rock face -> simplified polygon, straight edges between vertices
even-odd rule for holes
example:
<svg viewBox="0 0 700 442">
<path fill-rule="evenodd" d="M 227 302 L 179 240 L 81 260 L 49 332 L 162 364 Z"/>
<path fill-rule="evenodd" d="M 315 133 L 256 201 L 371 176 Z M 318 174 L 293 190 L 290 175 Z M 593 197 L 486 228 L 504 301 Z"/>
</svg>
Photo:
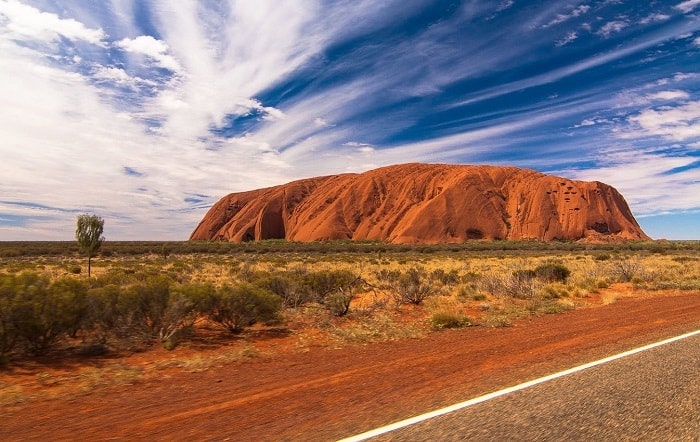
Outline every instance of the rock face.
<svg viewBox="0 0 700 442">
<path fill-rule="evenodd" d="M 650 239 L 638 225 L 622 195 L 611 186 L 598 182 L 574 181 L 519 168 L 505 167 L 432 164 L 405 164 L 376 169 L 360 174 L 345 174 L 305 179 L 274 187 L 230 194 L 219 201 L 211 208 L 191 235 L 190 240 L 225 240 L 234 242 L 269 239 L 286 239 L 292 241 L 307 241 L 353 239 L 371 239 L 394 243 L 456 243 L 472 240 L 524 239 L 551 240 L 586 240 L 597 241 Z"/>
</svg>

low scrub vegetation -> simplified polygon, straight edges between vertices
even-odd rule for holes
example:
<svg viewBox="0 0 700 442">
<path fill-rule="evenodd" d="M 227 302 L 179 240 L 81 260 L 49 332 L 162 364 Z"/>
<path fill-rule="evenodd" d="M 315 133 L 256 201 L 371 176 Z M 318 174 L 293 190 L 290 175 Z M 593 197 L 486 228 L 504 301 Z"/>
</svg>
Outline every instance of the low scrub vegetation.
<svg viewBox="0 0 700 442">
<path fill-rule="evenodd" d="M 247 327 L 259 322 L 269 322 L 276 319 L 282 302 L 280 297 L 262 288 L 247 283 L 243 283 L 235 286 L 225 285 L 215 290 L 209 291 L 204 303 L 203 310 L 213 322 L 220 325 L 231 333 L 241 333 Z"/>
<path fill-rule="evenodd" d="M 432 313 L 430 320 L 431 327 L 435 330 L 453 328 L 458 328 L 471 325 L 472 321 L 469 317 L 450 310 L 440 310 Z"/>
<path fill-rule="evenodd" d="M 390 245 L 373 242 L 290 243 L 282 241 L 265 241 L 258 243 L 103 243 L 100 254 L 92 258 L 92 276 L 80 271 L 83 259 L 74 243 L 0 243 L 0 366 L 25 358 L 48 357 L 63 351 L 80 351 L 85 355 L 146 348 L 157 343 L 171 350 L 206 329 L 227 336 L 245 336 L 249 328 L 276 328 L 314 327 L 322 335 L 353 342 L 413 335 L 418 328 L 437 330 L 475 325 L 503 327 L 524 316 L 562 312 L 583 304 L 616 298 L 605 293 L 622 283 L 629 290 L 700 290 L 700 242 L 674 242 L 589 245 L 577 243 L 477 242 L 455 245 Z M 411 327 L 411 334 L 401 333 L 399 327 Z"/>
<path fill-rule="evenodd" d="M 18 275 L 0 275 L 0 355 L 4 356 L 16 349 L 20 352 L 33 355 L 46 355 L 64 340 L 77 337 L 91 345 L 97 344 L 134 345 L 159 341 L 172 349 L 180 333 L 194 326 L 197 321 L 208 321 L 220 325 L 231 333 L 238 333 L 257 322 L 268 322 L 278 317 L 282 300 L 275 294 L 247 283 L 215 287 L 209 284 L 177 283 L 163 276 L 135 276 L 135 282 L 122 286 L 111 283 L 114 278 L 109 275 L 103 278 L 89 281 L 66 277 L 52 281 L 46 276 L 37 273 L 25 272 Z"/>
</svg>

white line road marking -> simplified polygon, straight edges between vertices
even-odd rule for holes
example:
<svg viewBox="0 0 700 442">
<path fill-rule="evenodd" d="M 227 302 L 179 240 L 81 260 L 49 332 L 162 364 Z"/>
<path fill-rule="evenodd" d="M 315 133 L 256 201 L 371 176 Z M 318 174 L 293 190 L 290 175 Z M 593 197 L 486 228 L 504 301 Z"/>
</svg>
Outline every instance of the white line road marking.
<svg viewBox="0 0 700 442">
<path fill-rule="evenodd" d="M 507 388 L 484 395 L 459 403 L 410 418 L 401 421 L 340 440 L 339 442 L 360 442 L 383 434 L 459 410 L 502 396 L 562 377 L 590 368 L 623 358 L 664 345 L 685 339 L 696 335 L 700 335 L 700 330 L 696 330 L 685 334 L 654 343 L 643 346 L 595 361 L 581 365 Z"/>
</svg>

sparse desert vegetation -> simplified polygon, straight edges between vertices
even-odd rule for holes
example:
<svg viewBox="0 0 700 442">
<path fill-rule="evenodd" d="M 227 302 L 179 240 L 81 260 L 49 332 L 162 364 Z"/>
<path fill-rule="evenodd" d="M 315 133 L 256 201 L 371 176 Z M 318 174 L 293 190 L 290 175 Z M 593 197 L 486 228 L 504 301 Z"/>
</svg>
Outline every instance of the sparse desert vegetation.
<svg viewBox="0 0 700 442">
<path fill-rule="evenodd" d="M 338 347 L 384 340 L 421 337 L 434 331 L 459 327 L 507 327 L 522 318 L 611 303 L 623 296 L 660 296 L 681 291 L 700 294 L 700 242 L 649 242 L 606 244 L 511 242 L 475 242 L 456 245 L 391 245 L 369 242 L 294 243 L 267 241 L 256 243 L 104 243 L 101 254 L 92 259 L 91 278 L 84 272 L 85 260 L 73 243 L 0 243 L 0 358 L 5 378 L 0 385 L 0 404 L 22 401 L 22 388 L 10 381 L 20 372 L 31 376 L 37 386 L 74 385 L 73 393 L 148 377 L 148 368 L 125 362 L 133 354 L 151 360 L 151 371 L 167 369 L 204 370 L 211 366 L 318 346 Z M 52 365 L 68 358 L 74 368 L 60 375 L 50 374 Z"/>
</svg>

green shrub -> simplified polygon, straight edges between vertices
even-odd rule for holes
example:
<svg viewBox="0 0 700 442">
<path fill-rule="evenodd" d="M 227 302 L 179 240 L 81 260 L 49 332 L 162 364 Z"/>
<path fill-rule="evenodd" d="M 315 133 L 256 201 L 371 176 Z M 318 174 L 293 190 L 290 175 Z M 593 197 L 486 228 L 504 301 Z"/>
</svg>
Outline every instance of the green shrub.
<svg viewBox="0 0 700 442">
<path fill-rule="evenodd" d="M 88 293 L 88 323 L 98 342 L 102 344 L 106 343 L 112 335 L 123 337 L 128 334 L 132 330 L 134 325 L 132 321 L 135 317 L 135 309 L 128 310 L 129 305 L 124 305 L 121 287 L 115 284 L 108 284 L 104 286 L 90 289 Z"/>
<path fill-rule="evenodd" d="M 17 330 L 14 325 L 15 317 L 15 277 L 12 275 L 0 275 L 0 357 L 5 363 L 0 363 L 0 366 L 5 365 L 6 359 L 5 355 L 13 349 L 17 338 Z"/>
<path fill-rule="evenodd" d="M 454 285 L 460 282 L 460 276 L 458 271 L 454 269 L 448 272 L 440 268 L 433 270 L 431 277 L 432 279 L 444 285 Z"/>
<path fill-rule="evenodd" d="M 303 279 L 303 283 L 305 287 L 312 295 L 317 302 L 323 303 L 324 299 L 331 294 L 352 286 L 354 282 L 359 278 L 356 275 L 348 270 L 321 270 L 323 271 L 311 272 L 305 275 Z"/>
<path fill-rule="evenodd" d="M 248 283 L 242 283 L 235 286 L 226 285 L 211 293 L 206 311 L 210 320 L 220 325 L 232 333 L 241 333 L 244 328 L 259 322 L 267 322 L 277 318 L 282 302 L 280 297 L 266 290 Z"/>
<path fill-rule="evenodd" d="M 151 277 L 141 283 L 136 284 L 124 293 L 124 306 L 125 312 L 134 312 L 134 323 L 153 337 L 157 338 L 164 342 L 168 340 L 181 330 L 193 325 L 199 314 L 197 310 L 195 300 L 191 299 L 190 293 L 181 286 L 173 287 L 170 281 L 164 277 Z"/>
<path fill-rule="evenodd" d="M 407 303 L 417 305 L 421 304 L 425 299 L 438 293 L 438 289 L 431 283 L 430 279 L 425 277 L 425 270 L 421 267 L 412 267 L 404 273 L 400 273 L 397 278 L 395 275 L 388 283 L 392 290 L 395 300 L 399 303 Z"/>
<path fill-rule="evenodd" d="M 538 279 L 548 282 L 558 282 L 565 283 L 571 273 L 571 271 L 561 263 L 549 262 L 540 265 L 535 268 L 534 273 Z"/>
<path fill-rule="evenodd" d="M 352 299 L 354 298 L 352 292 L 346 292 L 340 291 L 327 296 L 324 300 L 324 305 L 332 315 L 337 316 L 344 316 L 348 313 Z"/>
<path fill-rule="evenodd" d="M 38 355 L 45 354 L 52 349 L 63 339 L 69 335 L 75 335 L 83 324 L 87 313 L 87 288 L 83 282 L 72 278 L 63 278 L 51 283 L 48 277 L 30 273 L 23 273 L 13 279 L 5 289 L 12 297 L 11 306 L 11 327 L 15 336 L 28 352 Z"/>
<path fill-rule="evenodd" d="M 311 301 L 313 297 L 309 290 L 304 287 L 302 279 L 297 273 L 289 272 L 274 272 L 254 281 L 255 285 L 271 292 L 281 298 L 284 306 L 292 308 L 297 308 Z"/>
<path fill-rule="evenodd" d="M 84 281 L 73 278 L 66 277 L 57 280 L 52 283 L 50 288 L 50 292 L 58 319 L 71 337 L 75 337 L 86 321 L 88 311 L 87 298 L 88 288 Z"/>
<path fill-rule="evenodd" d="M 350 303 L 354 296 L 355 287 L 364 281 L 360 277 L 348 270 L 325 270 L 309 273 L 304 277 L 303 284 L 314 300 L 327 308 L 334 316 L 344 316 L 349 311 Z"/>
</svg>

